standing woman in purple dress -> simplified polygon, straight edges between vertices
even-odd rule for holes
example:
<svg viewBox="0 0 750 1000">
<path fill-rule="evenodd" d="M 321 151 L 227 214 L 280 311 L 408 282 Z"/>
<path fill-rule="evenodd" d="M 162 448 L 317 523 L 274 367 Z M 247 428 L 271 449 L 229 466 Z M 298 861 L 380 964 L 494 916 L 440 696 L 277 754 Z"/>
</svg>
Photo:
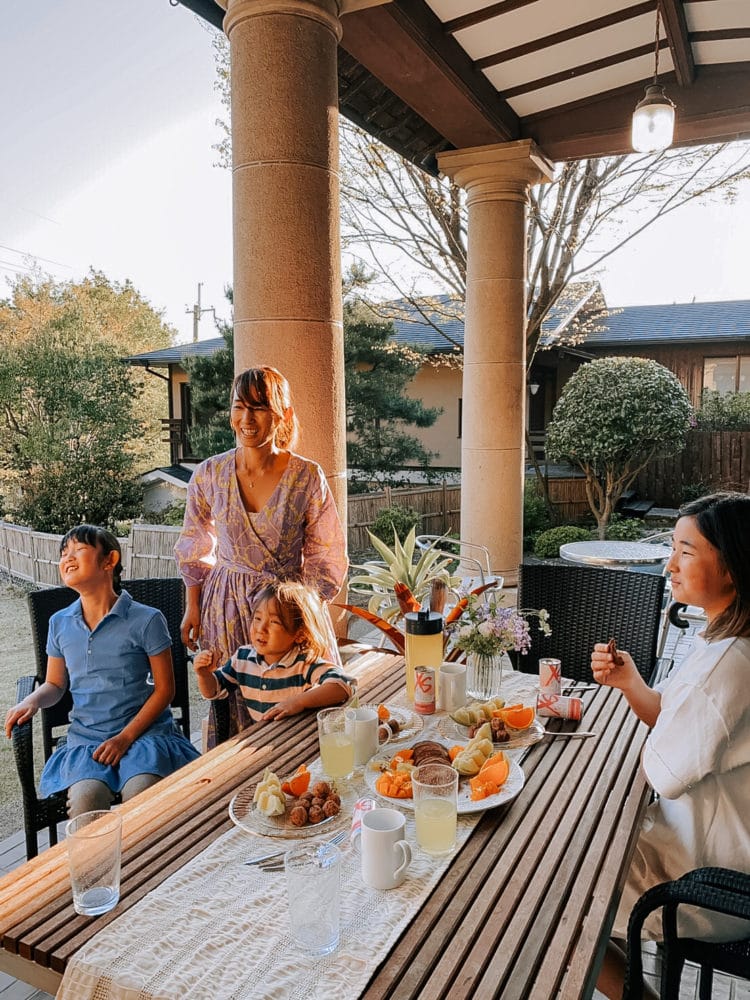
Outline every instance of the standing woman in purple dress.
<svg viewBox="0 0 750 1000">
<path fill-rule="evenodd" d="M 194 650 L 198 643 L 217 652 L 221 662 L 227 661 L 238 647 L 249 643 L 254 595 L 276 580 L 299 580 L 314 587 L 324 601 L 331 601 L 344 581 L 348 563 L 344 533 L 325 476 L 317 464 L 294 453 L 298 430 L 287 380 L 273 367 L 246 369 L 235 378 L 230 396 L 231 422 L 238 447 L 207 459 L 197 467 L 189 484 L 184 524 L 174 552 L 186 587 L 187 599 L 181 634 L 184 644 Z M 230 733 L 235 732 L 252 722 L 241 697 L 230 700 Z M 213 709 L 209 729 L 209 746 L 216 745 Z M 329 622 L 333 656 L 337 647 Z"/>
</svg>

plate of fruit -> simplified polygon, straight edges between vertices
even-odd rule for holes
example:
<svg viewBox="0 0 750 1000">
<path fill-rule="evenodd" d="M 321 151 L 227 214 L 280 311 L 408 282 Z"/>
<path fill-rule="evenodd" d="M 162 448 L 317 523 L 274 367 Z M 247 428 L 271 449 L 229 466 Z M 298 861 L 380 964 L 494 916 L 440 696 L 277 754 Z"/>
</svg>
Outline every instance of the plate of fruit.
<svg viewBox="0 0 750 1000">
<path fill-rule="evenodd" d="M 524 784 L 524 775 L 519 765 L 502 751 L 497 751 L 488 737 L 489 724 L 465 745 L 449 746 L 447 742 L 432 740 L 422 740 L 398 751 L 390 757 L 385 756 L 373 759 L 365 770 L 365 780 L 368 788 L 382 799 L 407 809 L 414 809 L 410 773 L 416 768 L 427 764 L 440 763 L 452 766 L 459 772 L 457 810 L 460 815 L 483 811 L 509 802 L 519 794 Z"/>
<path fill-rule="evenodd" d="M 245 785 L 232 799 L 229 805 L 229 815 L 235 825 L 250 833 L 286 838 L 304 838 L 338 829 L 349 821 L 352 811 L 351 804 L 342 800 L 334 783 L 316 779 L 303 764 L 292 776 L 283 781 L 267 767 L 261 782 Z"/>
<path fill-rule="evenodd" d="M 505 705 L 502 699 L 496 698 L 485 702 L 473 702 L 456 711 L 451 716 L 440 718 L 438 728 L 442 736 L 448 740 L 472 738 L 487 723 L 490 727 L 492 744 L 503 749 L 516 749 L 532 745 L 542 739 L 546 730 L 536 717 L 535 707 L 521 704 Z"/>
</svg>

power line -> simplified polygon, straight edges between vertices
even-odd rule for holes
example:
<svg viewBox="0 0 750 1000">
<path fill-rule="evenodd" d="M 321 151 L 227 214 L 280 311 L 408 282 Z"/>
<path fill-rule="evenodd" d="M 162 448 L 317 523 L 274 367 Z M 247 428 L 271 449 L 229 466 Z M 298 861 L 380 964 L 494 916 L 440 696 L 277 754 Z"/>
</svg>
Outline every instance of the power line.
<svg viewBox="0 0 750 1000">
<path fill-rule="evenodd" d="M 73 266 L 37 255 L 27 251 L 20 250 L 0 243 L 0 248 L 22 256 L 29 257 L 37 261 L 42 261 L 53 265 L 70 269 Z"/>
</svg>

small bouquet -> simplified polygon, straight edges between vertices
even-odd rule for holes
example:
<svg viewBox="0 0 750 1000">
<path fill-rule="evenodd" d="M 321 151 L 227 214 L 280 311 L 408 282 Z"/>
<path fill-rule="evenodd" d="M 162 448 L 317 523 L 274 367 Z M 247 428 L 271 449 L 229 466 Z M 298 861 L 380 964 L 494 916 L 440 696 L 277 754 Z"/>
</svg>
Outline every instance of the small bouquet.
<svg viewBox="0 0 750 1000">
<path fill-rule="evenodd" d="M 531 646 L 530 627 L 527 617 L 537 617 L 540 630 L 546 635 L 552 634 L 547 610 L 519 610 L 501 605 L 502 598 L 493 593 L 487 597 L 471 594 L 464 598 L 466 604 L 462 614 L 449 629 L 452 634 L 452 648 L 483 657 L 494 657 L 510 650 L 526 653 Z"/>
</svg>

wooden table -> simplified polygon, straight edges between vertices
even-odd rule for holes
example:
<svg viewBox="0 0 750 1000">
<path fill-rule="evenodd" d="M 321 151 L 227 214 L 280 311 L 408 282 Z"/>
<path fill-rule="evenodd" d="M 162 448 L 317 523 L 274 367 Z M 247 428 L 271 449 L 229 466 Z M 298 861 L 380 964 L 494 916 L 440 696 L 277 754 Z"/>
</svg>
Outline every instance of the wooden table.
<svg viewBox="0 0 750 1000">
<path fill-rule="evenodd" d="M 569 998 L 590 996 L 648 794 L 638 763 L 647 729 L 634 720 L 619 692 L 604 689 L 586 692 L 585 728 L 598 732 L 596 740 L 543 739 L 525 758 L 526 788 L 509 806 L 486 813 L 439 883 L 368 984 L 363 997 L 435 997 Z M 72 909 L 65 845 L 57 845 L 0 880 L 0 970 L 54 993 L 69 959 L 93 934 L 135 903 L 230 826 L 226 807 L 235 789 L 260 774 L 268 762 L 283 774 L 317 754 L 316 720 L 310 715 L 253 729 L 210 752 L 122 807 L 124 848 L 121 899 L 113 913 L 94 919 L 76 915 Z M 403 687 L 403 659 L 368 653 L 361 659 L 359 689 L 368 702 L 390 699 Z M 574 724 L 554 722 L 552 726 L 572 729 Z"/>
</svg>

